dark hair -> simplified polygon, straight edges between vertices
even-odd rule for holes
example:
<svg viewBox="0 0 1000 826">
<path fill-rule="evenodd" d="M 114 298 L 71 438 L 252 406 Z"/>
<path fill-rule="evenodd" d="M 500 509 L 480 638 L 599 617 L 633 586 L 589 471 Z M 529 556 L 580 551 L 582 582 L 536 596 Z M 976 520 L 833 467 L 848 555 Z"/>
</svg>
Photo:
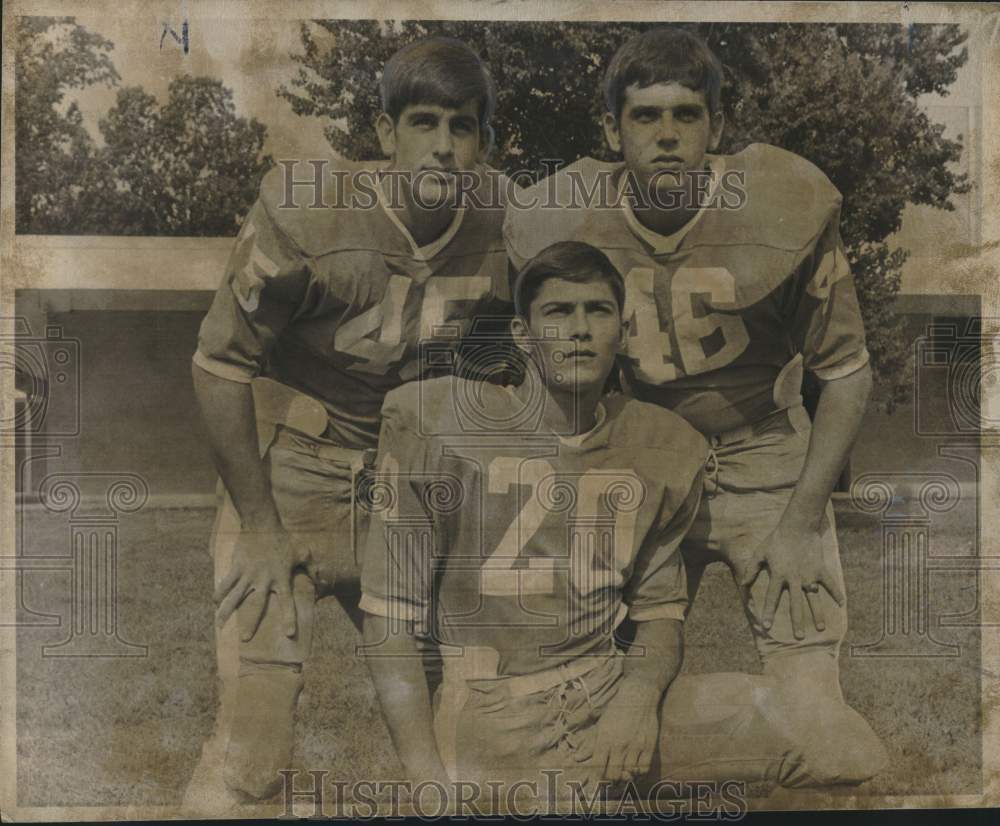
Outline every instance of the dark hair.
<svg viewBox="0 0 1000 826">
<path fill-rule="evenodd" d="M 687 31 L 671 27 L 662 27 L 646 31 L 630 39 L 619 48 L 608 65 L 604 79 L 604 94 L 607 111 L 619 118 L 625 101 L 625 90 L 633 84 L 642 88 L 659 83 L 676 82 L 690 89 L 704 93 L 710 116 L 719 111 L 723 75 L 721 63 L 701 38 Z"/>
<path fill-rule="evenodd" d="M 621 274 L 602 251 L 586 243 L 575 241 L 563 241 L 548 246 L 530 260 L 516 278 L 513 294 L 517 315 L 527 318 L 531 303 L 539 293 L 544 282 L 553 278 L 558 278 L 577 283 L 599 281 L 609 284 L 615 297 L 620 313 L 624 313 L 625 287 Z"/>
<path fill-rule="evenodd" d="M 406 45 L 393 54 L 386 63 L 380 82 L 382 109 L 396 122 L 407 105 L 422 103 L 457 109 L 471 99 L 477 100 L 480 131 L 485 133 L 494 112 L 496 103 L 496 88 L 488 69 L 479 57 L 468 45 L 456 39 L 436 36 L 422 39 Z"/>
</svg>

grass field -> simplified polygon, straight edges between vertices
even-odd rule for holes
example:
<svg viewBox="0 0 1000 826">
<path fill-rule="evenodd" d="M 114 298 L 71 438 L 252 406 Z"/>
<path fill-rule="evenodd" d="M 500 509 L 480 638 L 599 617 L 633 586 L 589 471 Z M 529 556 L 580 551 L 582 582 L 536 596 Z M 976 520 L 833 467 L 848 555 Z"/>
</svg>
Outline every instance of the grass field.
<svg viewBox="0 0 1000 826">
<path fill-rule="evenodd" d="M 212 723 L 215 697 L 210 564 L 206 550 L 213 514 L 207 510 L 147 510 L 122 519 L 119 529 L 119 630 L 124 639 L 149 646 L 147 657 L 80 659 L 42 656 L 42 645 L 59 643 L 67 634 L 66 628 L 21 627 L 17 639 L 18 804 L 24 806 L 177 805 Z M 881 527 L 877 521 L 848 513 L 840 518 L 840 540 L 850 603 L 850 633 L 842 654 L 842 681 L 847 700 L 869 720 L 890 749 L 891 768 L 859 791 L 872 794 L 973 794 L 981 789 L 979 628 L 934 628 L 937 639 L 960 645 L 960 656 L 948 658 L 897 658 L 851 657 L 850 645 L 877 641 L 882 623 Z M 305 769 L 328 769 L 332 780 L 397 777 L 399 772 L 364 664 L 354 659 L 355 629 L 335 599 L 321 602 L 318 626 L 298 730 L 298 764 Z M 688 624 L 686 671 L 758 671 L 756 656 L 728 571 L 715 565 L 708 572 Z M 932 522 L 931 552 L 935 554 L 971 555 L 974 547 L 975 504 L 968 503 Z M 61 518 L 36 510 L 24 512 L 22 555 L 68 554 L 68 523 Z M 975 579 L 971 573 L 939 572 L 930 576 L 932 628 L 941 613 L 960 613 L 975 606 Z M 68 616 L 69 576 L 65 571 L 25 574 L 26 607 Z"/>
</svg>

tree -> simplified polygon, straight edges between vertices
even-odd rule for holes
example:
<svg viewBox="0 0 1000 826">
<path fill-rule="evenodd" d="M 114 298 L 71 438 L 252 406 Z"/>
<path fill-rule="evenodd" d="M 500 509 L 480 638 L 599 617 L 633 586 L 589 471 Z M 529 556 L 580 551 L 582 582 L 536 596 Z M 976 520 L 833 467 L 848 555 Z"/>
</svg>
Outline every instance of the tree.
<svg viewBox="0 0 1000 826">
<path fill-rule="evenodd" d="M 113 186 L 93 189 L 88 193 L 94 232 L 125 235 L 223 236 L 235 234 L 256 196 L 260 181 L 273 162 L 269 155 L 261 155 L 267 128 L 254 118 L 237 117 L 232 92 L 217 79 L 184 75 L 171 82 L 167 101 L 161 108 L 155 98 L 136 86 L 120 90 L 115 104 L 98 124 L 105 143 L 96 162 Z"/>
<path fill-rule="evenodd" d="M 93 143 L 82 122 L 82 115 L 75 103 L 64 107 L 65 92 L 98 83 L 113 85 L 120 79 L 107 52 L 114 47 L 109 41 L 80 27 L 72 17 L 26 17 L 17 18 L 15 69 L 15 231 L 19 233 L 68 232 L 80 218 L 77 197 L 85 182 L 94 151 Z"/>
<path fill-rule="evenodd" d="M 66 105 L 66 92 L 96 83 L 117 85 L 120 78 L 108 55 L 114 44 L 78 25 L 73 18 L 22 17 L 17 19 L 15 173 L 15 228 L 18 233 L 66 234 L 234 236 L 255 198 L 261 177 L 271 165 L 271 157 L 261 155 L 266 129 L 259 121 L 237 116 L 231 91 L 215 78 L 180 76 L 171 83 L 165 105 L 139 87 L 119 89 L 115 104 L 98 124 L 105 145 L 97 148 L 74 101 Z"/>
<path fill-rule="evenodd" d="M 808 158 L 828 175 L 844 197 L 842 233 L 855 276 L 873 364 L 883 400 L 889 407 L 904 397 L 907 345 L 892 309 L 907 251 L 890 248 L 885 240 L 899 229 L 903 209 L 908 202 L 953 210 L 951 196 L 969 191 L 969 181 L 948 167 L 960 159 L 962 141 L 945 139 L 943 126 L 932 122 L 916 103 L 917 96 L 931 91 L 945 95 L 967 57 L 964 35 L 957 26 L 898 26 L 867 24 L 726 24 L 683 24 L 704 36 L 726 67 L 723 107 L 728 120 L 721 151 L 737 151 L 752 142 L 770 142 Z M 481 54 L 495 76 L 499 92 L 492 163 L 502 169 L 540 172 L 546 158 L 568 163 L 583 155 L 611 158 L 598 122 L 604 107 L 599 87 L 606 63 L 621 41 L 651 24 L 430 21 L 379 23 L 368 21 L 317 21 L 301 26 L 302 53 L 292 56 L 300 68 L 290 85 L 278 90 L 297 114 L 327 118 L 326 136 L 334 150 L 352 159 L 379 156 L 372 125 L 380 108 L 376 81 L 387 58 L 403 44 L 428 34 L 446 34 L 466 41 Z"/>
</svg>

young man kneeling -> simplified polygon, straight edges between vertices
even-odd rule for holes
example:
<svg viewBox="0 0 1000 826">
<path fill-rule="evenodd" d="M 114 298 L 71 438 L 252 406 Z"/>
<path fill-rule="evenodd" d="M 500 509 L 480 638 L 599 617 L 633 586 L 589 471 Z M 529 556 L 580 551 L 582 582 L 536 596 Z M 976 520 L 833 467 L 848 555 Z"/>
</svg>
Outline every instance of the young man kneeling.
<svg viewBox="0 0 1000 826">
<path fill-rule="evenodd" d="M 511 333 L 527 364 L 523 383 L 511 388 L 452 377 L 414 383 L 388 393 L 383 410 L 372 519 L 362 578 L 366 655 L 401 764 L 412 782 L 477 782 L 481 798 L 515 805 L 511 791 L 543 796 L 592 795 L 603 784 L 673 780 L 776 780 L 786 785 L 813 785 L 812 768 L 823 756 L 810 744 L 794 743 L 786 733 L 798 730 L 776 681 L 764 676 L 718 674 L 678 678 L 683 652 L 683 622 L 688 605 L 686 575 L 678 547 L 698 508 L 708 447 L 702 436 L 672 411 L 624 396 L 604 396 L 604 389 L 628 330 L 622 319 L 624 284 L 603 252 L 573 240 L 549 246 L 528 263 L 517 279 Z M 445 677 L 432 706 L 417 647 L 420 637 L 431 637 L 441 648 Z M 635 640 L 622 656 L 613 631 L 627 615 L 638 625 Z"/>
</svg>

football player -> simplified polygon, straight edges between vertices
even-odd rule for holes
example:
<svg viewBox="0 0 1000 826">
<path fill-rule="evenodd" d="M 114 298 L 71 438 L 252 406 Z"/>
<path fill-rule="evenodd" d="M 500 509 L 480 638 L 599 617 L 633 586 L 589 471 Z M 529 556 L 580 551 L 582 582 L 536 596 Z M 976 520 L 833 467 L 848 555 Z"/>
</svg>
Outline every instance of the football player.
<svg viewBox="0 0 1000 826">
<path fill-rule="evenodd" d="M 315 599 L 329 593 L 338 578 L 357 575 L 353 540 L 364 531 L 352 507 L 364 450 L 375 449 L 382 401 L 388 391 L 422 374 L 416 343 L 437 336 L 457 342 L 490 300 L 492 282 L 507 275 L 497 175 L 482 165 L 492 139 L 490 124 L 496 91 L 485 65 L 465 44 L 448 38 L 428 38 L 401 49 L 387 62 L 381 81 L 382 112 L 375 126 L 388 162 L 354 163 L 337 160 L 330 175 L 304 189 L 299 183 L 323 166 L 314 162 L 270 171 L 241 230 L 224 278 L 201 328 L 193 369 L 195 388 L 215 462 L 233 507 L 221 508 L 212 540 L 216 568 L 217 644 L 221 699 L 215 730 L 189 788 L 188 802 L 208 804 L 218 790 L 204 787 L 218 764 L 235 801 L 270 797 L 280 784 L 279 770 L 290 766 L 294 740 L 294 717 L 311 643 Z M 278 428 L 263 427 L 261 407 L 273 407 L 277 390 Z"/>
<path fill-rule="evenodd" d="M 704 497 L 682 546 L 692 600 L 708 562 L 724 560 L 737 579 L 764 671 L 796 687 L 795 695 L 816 709 L 810 735 L 826 743 L 832 758 L 841 760 L 843 778 L 865 779 L 886 763 L 881 741 L 867 725 L 860 728 L 839 687 L 838 655 L 846 627 L 845 596 L 830 495 L 853 445 L 870 391 L 871 376 L 858 302 L 839 231 L 841 197 L 829 180 L 807 160 L 772 146 L 755 143 L 736 155 L 715 155 L 725 121 L 720 107 L 721 65 L 702 40 L 682 30 L 658 27 L 622 44 L 606 70 L 604 130 L 609 146 L 623 156 L 623 163 L 602 163 L 586 157 L 518 195 L 509 208 L 505 234 L 513 264 L 519 266 L 553 241 L 579 238 L 601 248 L 624 275 L 629 326 L 622 380 L 634 396 L 680 414 L 709 440 L 711 448 L 704 475 Z M 799 394 L 805 369 L 823 385 L 814 421 L 810 422 Z"/>
<path fill-rule="evenodd" d="M 478 782 L 484 805 L 519 806 L 518 788 L 541 795 L 594 794 L 602 782 L 676 780 L 774 780 L 789 786 L 823 785 L 839 778 L 840 766 L 827 760 L 826 744 L 807 730 L 813 710 L 794 706 L 774 677 L 728 674 L 679 677 L 688 594 L 680 545 L 699 509 L 709 448 L 704 438 L 677 414 L 621 394 L 603 396 L 605 383 L 626 340 L 623 280 L 604 253 L 586 244 L 569 240 L 546 248 L 519 274 L 514 291 L 517 315 L 511 323 L 514 340 L 526 355 L 526 376 L 518 386 L 506 387 L 453 377 L 410 383 L 388 394 L 383 409 L 372 514 L 362 577 L 365 649 L 381 704 L 401 762 L 412 783 Z M 430 635 L 441 647 L 445 679 L 432 705 L 415 641 Z M 627 614 L 638 626 L 626 656 L 618 653 L 614 630 Z M 848 737 L 867 725 L 858 717 L 845 721 Z M 557 786 L 549 786 L 544 771 L 558 771 Z"/>
</svg>

